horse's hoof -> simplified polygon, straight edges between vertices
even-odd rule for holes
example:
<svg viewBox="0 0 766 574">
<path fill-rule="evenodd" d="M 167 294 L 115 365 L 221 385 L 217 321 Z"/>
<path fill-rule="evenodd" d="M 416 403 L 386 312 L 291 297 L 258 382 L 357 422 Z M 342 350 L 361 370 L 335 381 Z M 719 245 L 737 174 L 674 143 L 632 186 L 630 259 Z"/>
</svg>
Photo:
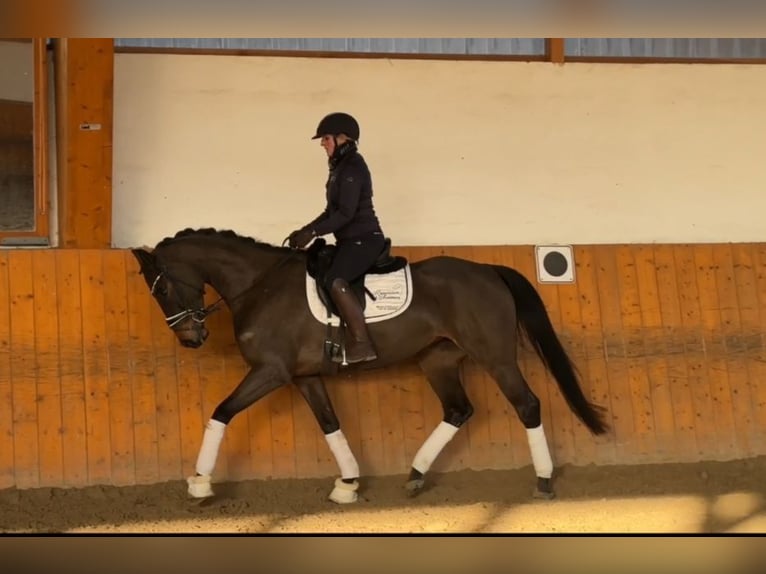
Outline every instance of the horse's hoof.
<svg viewBox="0 0 766 574">
<path fill-rule="evenodd" d="M 533 498 L 538 499 L 547 500 L 551 500 L 556 497 L 555 493 L 551 491 L 543 491 L 539 489 L 535 489 L 533 494 Z"/>
<path fill-rule="evenodd" d="M 555 498 L 555 494 L 553 490 L 550 478 L 538 477 L 535 491 L 533 495 L 534 499 L 550 500 Z"/>
<path fill-rule="evenodd" d="M 347 504 L 356 502 L 358 499 L 358 495 L 357 491 L 359 486 L 357 479 L 352 483 L 345 483 L 341 478 L 336 479 L 334 488 L 328 497 L 330 501 L 340 504 Z"/>
<path fill-rule="evenodd" d="M 211 485 L 211 476 L 191 476 L 187 478 L 188 490 L 188 494 L 194 498 L 200 499 L 201 498 L 208 498 L 214 495 Z"/>
<path fill-rule="evenodd" d="M 423 478 L 418 478 L 409 480 L 405 485 L 405 489 L 407 493 L 410 497 L 413 497 L 420 493 L 423 490 L 425 483 Z"/>
</svg>

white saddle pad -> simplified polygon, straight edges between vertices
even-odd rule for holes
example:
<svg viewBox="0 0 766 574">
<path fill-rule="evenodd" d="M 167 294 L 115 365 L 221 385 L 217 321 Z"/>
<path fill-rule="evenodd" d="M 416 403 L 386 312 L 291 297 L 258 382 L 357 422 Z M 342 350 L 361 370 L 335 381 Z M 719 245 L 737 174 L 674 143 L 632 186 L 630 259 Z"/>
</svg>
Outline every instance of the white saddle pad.
<svg viewBox="0 0 766 574">
<path fill-rule="evenodd" d="M 371 299 L 369 294 L 365 293 L 366 302 L 364 314 L 368 323 L 380 322 L 398 316 L 408 308 L 412 299 L 412 284 L 410 267 L 408 263 L 405 267 L 394 272 L 380 275 L 376 274 L 369 274 L 365 276 L 365 286 L 376 299 Z M 319 321 L 325 324 L 329 323 L 333 326 L 337 326 L 341 323 L 337 314 L 332 314 L 328 320 L 327 311 L 318 294 L 316 280 L 306 273 L 306 290 L 309 307 L 314 317 Z"/>
</svg>

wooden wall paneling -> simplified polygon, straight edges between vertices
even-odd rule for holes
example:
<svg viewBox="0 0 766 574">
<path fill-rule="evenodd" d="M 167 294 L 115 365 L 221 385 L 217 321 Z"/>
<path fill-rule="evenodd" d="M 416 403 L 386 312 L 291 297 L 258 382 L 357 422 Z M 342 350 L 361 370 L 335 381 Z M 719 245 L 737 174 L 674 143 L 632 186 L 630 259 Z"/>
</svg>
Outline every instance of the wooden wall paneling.
<svg viewBox="0 0 766 574">
<path fill-rule="evenodd" d="M 135 483 L 135 461 L 132 381 L 130 374 L 130 339 L 128 309 L 128 292 L 125 250 L 103 251 L 103 288 L 105 323 L 105 337 L 108 363 L 109 430 L 111 439 L 111 471 L 112 483 L 116 485 L 127 485 Z"/>
<path fill-rule="evenodd" d="M 154 383 L 156 414 L 158 471 L 160 481 L 165 481 L 179 476 L 182 471 L 180 440 L 180 427 L 178 381 L 178 375 L 176 369 L 176 348 L 181 345 L 172 330 L 168 327 L 163 314 L 155 300 L 152 297 L 149 330 L 147 335 L 150 340 L 151 350 L 154 361 Z"/>
<path fill-rule="evenodd" d="M 159 482 L 159 466 L 157 412 L 155 388 L 155 359 L 151 332 L 154 313 L 160 313 L 159 309 L 150 294 L 144 278 L 139 272 L 139 266 L 131 253 L 126 262 L 128 297 L 127 302 L 130 343 L 130 374 L 133 402 L 133 425 L 135 472 L 137 484 Z"/>
<path fill-rule="evenodd" d="M 766 300 L 766 249 L 761 244 L 730 245 L 580 246 L 576 248 L 577 282 L 573 285 L 537 285 L 533 249 L 529 246 L 472 248 L 399 248 L 413 261 L 444 252 L 482 262 L 503 264 L 516 268 L 538 286 L 559 335 L 581 371 L 586 395 L 606 407 L 615 432 L 596 440 L 574 418 L 535 355 L 527 346 L 519 354 L 525 377 L 541 401 L 542 415 L 556 464 L 619 464 L 734 458 L 763 454 L 766 393 L 758 383 L 764 371 L 763 310 Z M 0 484 L 19 487 L 149 483 L 182 478 L 193 472 L 205 424 L 216 406 L 232 391 L 247 370 L 232 338 L 230 313 L 225 309 L 209 318 L 210 338 L 202 349 L 183 349 L 170 329 L 127 250 L 0 251 L 0 306 L 10 309 L 0 320 L 0 397 L 7 397 L 0 410 Z M 366 476 L 407 473 L 417 450 L 443 416 L 440 404 L 417 365 L 411 362 L 381 371 L 336 376 L 326 383 L 346 435 Z M 230 424 L 215 471 L 215 481 L 273 477 L 338 476 L 337 466 L 311 412 L 295 388 L 280 389 L 247 410 L 238 428 Z M 433 468 L 436 472 L 466 468 L 516 468 L 531 464 L 525 434 L 513 408 L 478 364 L 465 369 L 465 385 L 476 415 L 446 448 Z"/>
<path fill-rule="evenodd" d="M 361 450 L 358 456 L 361 475 L 385 474 L 383 451 L 383 440 L 384 424 L 381 420 L 380 409 L 379 387 L 381 383 L 381 379 L 385 377 L 385 372 L 380 373 L 355 373 L 350 375 L 346 384 L 355 385 L 357 392 L 357 403 L 361 443 Z"/>
<path fill-rule="evenodd" d="M 387 474 L 398 474 L 407 472 L 412 462 L 406 460 L 404 445 L 404 430 L 401 418 L 403 399 L 398 380 L 398 369 L 388 369 L 383 373 L 378 385 L 378 415 L 380 419 L 381 430 L 382 466 Z"/>
<path fill-rule="evenodd" d="M 60 377 L 62 409 L 62 429 L 64 480 L 64 486 L 83 486 L 88 484 L 87 439 L 83 352 L 82 306 L 80 282 L 80 253 L 76 250 L 59 250 L 56 255 L 57 290 L 58 296 Z"/>
<path fill-rule="evenodd" d="M 37 401 L 38 395 L 35 362 L 34 300 L 33 252 L 25 250 L 11 253 L 9 257 L 10 324 L 11 378 L 13 382 L 12 398 L 14 431 L 14 464 L 16 485 L 21 488 L 39 487 L 39 457 Z"/>
<path fill-rule="evenodd" d="M 721 330 L 724 337 L 724 347 L 734 420 L 734 429 L 737 436 L 738 450 L 736 456 L 749 456 L 756 453 L 757 437 L 760 431 L 756 425 L 752 406 L 754 401 L 751 394 L 748 364 L 750 354 L 746 344 L 747 333 L 743 332 L 742 311 L 743 306 L 749 306 L 752 302 L 740 300 L 737 281 L 740 277 L 735 271 L 735 248 L 732 244 L 715 245 L 712 251 L 716 269 L 716 283 L 718 287 L 718 296 L 721 312 Z"/>
<path fill-rule="evenodd" d="M 695 422 L 694 426 L 697 439 L 697 457 L 708 456 L 715 448 L 716 435 L 713 408 L 708 378 L 702 318 L 700 305 L 697 266 L 695 262 L 695 247 L 691 245 L 675 245 L 674 250 L 674 258 L 678 284 L 682 323 L 685 341 L 684 350 L 687 363 L 687 377 L 695 413 Z"/>
<path fill-rule="evenodd" d="M 683 323 L 673 246 L 659 245 L 654 247 L 654 256 L 656 271 L 662 340 L 659 347 L 664 352 L 666 365 L 666 381 L 669 396 L 664 398 L 670 402 L 669 408 L 672 409 L 673 427 L 672 444 L 662 444 L 663 439 L 667 442 L 667 438 L 658 437 L 661 447 L 667 452 L 673 452 L 676 460 L 686 460 L 695 458 L 698 449 L 695 428 L 695 414 L 688 374 L 685 351 L 686 332 Z"/>
<path fill-rule="evenodd" d="M 699 289 L 699 299 L 704 346 L 705 363 L 712 402 L 713 418 L 713 439 L 709 454 L 717 457 L 724 456 L 728 452 L 733 452 L 737 447 L 732 408 L 732 400 L 725 356 L 724 338 L 721 333 L 721 322 L 720 303 L 717 290 L 717 282 L 713 246 L 709 245 L 695 245 L 694 250 L 694 259 L 697 270 L 697 278 Z"/>
<path fill-rule="evenodd" d="M 765 450 L 764 437 L 764 429 L 766 429 L 766 386 L 760 383 L 766 378 L 766 355 L 763 337 L 765 315 L 763 311 L 764 300 L 759 297 L 759 293 L 766 293 L 766 282 L 763 282 L 763 270 L 766 263 L 766 253 L 763 246 L 758 244 L 737 244 L 733 246 L 734 269 L 743 338 L 742 342 L 744 358 L 746 364 L 751 400 L 753 437 L 752 446 L 755 454 L 763 454 Z"/>
<path fill-rule="evenodd" d="M 617 246 L 616 257 L 620 297 L 624 347 L 628 372 L 628 389 L 633 417 L 633 428 L 636 454 L 640 457 L 645 457 L 654 452 L 656 446 L 650 387 L 647 377 L 644 343 L 642 333 L 642 321 L 640 296 L 636 269 L 632 246 Z"/>
<path fill-rule="evenodd" d="M 641 314 L 641 329 L 643 333 L 644 356 L 648 389 L 644 389 L 645 396 L 649 399 L 649 403 L 644 402 L 644 407 L 649 406 L 650 410 L 646 416 L 650 420 L 654 430 L 651 445 L 652 459 L 659 461 L 675 459 L 676 454 L 675 429 L 672 398 L 669 385 L 668 368 L 666 361 L 667 350 L 665 344 L 656 264 L 653 246 L 643 245 L 633 248 Z"/>
<path fill-rule="evenodd" d="M 182 476 L 194 475 L 196 461 L 204 430 L 205 417 L 202 408 L 202 395 L 197 350 L 184 348 L 179 345 L 176 350 L 179 404 L 179 436 L 180 440 Z"/>
<path fill-rule="evenodd" d="M 13 401 L 14 382 L 11 376 L 11 348 L 10 303 L 8 251 L 0 250 L 0 489 L 11 488 L 15 483 Z"/>
<path fill-rule="evenodd" d="M 596 262 L 593 249 L 585 246 L 574 247 L 574 253 L 576 268 L 576 283 L 580 306 L 581 336 L 583 340 L 583 357 L 577 365 L 583 376 L 583 390 L 589 400 L 604 409 L 604 418 L 611 431 L 599 437 L 588 432 L 586 438 L 578 435 L 576 439 L 578 447 L 588 440 L 593 446 L 593 463 L 613 463 L 615 459 L 615 450 L 612 436 L 614 425 L 610 403 L 609 384 L 603 340 L 600 303 L 596 272 Z"/>
<path fill-rule="evenodd" d="M 561 321 L 561 327 L 559 333 L 562 344 L 579 371 L 581 384 L 584 395 L 589 396 L 589 370 L 585 339 L 583 335 L 584 326 L 577 275 L 575 275 L 575 284 L 561 284 L 557 286 L 557 291 Z M 570 414 L 567 423 L 571 428 L 571 445 L 570 462 L 579 465 L 593 462 L 596 455 L 596 446 L 592 435 L 576 416 L 568 409 Z"/>
<path fill-rule="evenodd" d="M 604 341 L 604 349 L 609 385 L 609 396 L 610 402 L 607 406 L 612 413 L 613 431 L 616 458 L 620 461 L 633 461 L 635 456 L 634 433 L 634 421 L 629 382 L 628 364 L 623 337 L 623 330 L 618 268 L 616 256 L 616 246 L 594 246 L 597 281 Z"/>
<path fill-rule="evenodd" d="M 754 276 L 754 283 L 755 295 L 758 300 L 753 302 L 759 312 L 743 314 L 743 321 L 746 316 L 749 321 L 757 321 L 757 334 L 753 336 L 754 356 L 751 365 L 754 376 L 751 382 L 752 387 L 753 405 L 755 412 L 757 425 L 762 434 L 766 428 L 766 385 L 761 383 L 766 379 L 766 342 L 764 338 L 764 321 L 766 321 L 766 244 L 760 243 L 752 246 L 752 272 Z M 747 284 L 742 281 L 741 285 Z"/>
<path fill-rule="evenodd" d="M 34 325 L 37 396 L 40 486 L 60 486 L 64 481 L 62 430 L 63 426 L 62 413 L 58 325 L 58 302 L 55 252 L 51 250 L 33 251 L 34 301 Z"/>
<path fill-rule="evenodd" d="M 251 465 L 254 477 L 265 478 L 274 476 L 274 459 L 269 397 L 267 396 L 248 408 L 247 413 L 241 416 L 247 416 L 250 439 Z"/>
<path fill-rule="evenodd" d="M 87 436 L 88 479 L 90 483 L 102 484 L 111 482 L 111 448 L 109 398 L 108 361 L 105 334 L 104 289 L 102 251 L 89 249 L 80 251 L 80 282 L 81 286 L 83 350 Z"/>
<path fill-rule="evenodd" d="M 277 476 L 293 477 L 296 473 L 294 424 L 293 411 L 293 403 L 294 397 L 292 388 L 286 386 L 275 390 L 262 400 L 268 401 L 271 422 L 272 456 L 273 471 Z"/>
<path fill-rule="evenodd" d="M 415 364 L 396 368 L 401 399 L 401 409 L 400 414 L 403 437 L 403 446 L 406 468 L 408 472 L 420 447 L 434 429 L 427 426 L 423 411 L 423 399 L 425 393 L 432 392 L 421 369 Z M 470 456 L 468 441 L 468 430 L 463 426 L 444 450 L 443 468 L 448 468 L 460 461 L 466 465 Z"/>
<path fill-rule="evenodd" d="M 741 304 L 739 300 L 735 279 L 733 246 L 729 244 L 713 246 L 713 257 L 720 314 L 719 323 L 719 332 L 723 339 L 722 349 L 731 396 L 731 404 L 733 420 L 733 429 L 735 433 L 737 449 L 726 456 L 748 456 L 755 452 L 753 441 L 757 432 L 754 422 L 751 393 L 750 393 L 746 350 L 744 346 L 743 329 L 740 313 Z"/>
</svg>

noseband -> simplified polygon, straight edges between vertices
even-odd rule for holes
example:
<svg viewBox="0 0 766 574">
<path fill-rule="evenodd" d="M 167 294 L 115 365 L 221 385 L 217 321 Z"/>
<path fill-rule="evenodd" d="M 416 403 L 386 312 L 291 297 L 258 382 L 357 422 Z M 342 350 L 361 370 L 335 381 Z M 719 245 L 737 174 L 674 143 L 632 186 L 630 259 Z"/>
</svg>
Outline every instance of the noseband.
<svg viewBox="0 0 766 574">
<path fill-rule="evenodd" d="M 210 305 L 209 306 L 195 309 L 190 306 L 176 293 L 178 300 L 185 309 L 175 314 L 165 317 L 168 327 L 172 328 L 190 316 L 195 323 L 204 324 L 207 316 L 215 310 L 221 299 Z M 194 286 L 173 277 L 163 268 L 157 276 L 151 286 L 150 293 L 154 296 L 156 287 L 161 277 L 164 275 L 172 282 L 182 284 L 197 289 Z"/>
</svg>

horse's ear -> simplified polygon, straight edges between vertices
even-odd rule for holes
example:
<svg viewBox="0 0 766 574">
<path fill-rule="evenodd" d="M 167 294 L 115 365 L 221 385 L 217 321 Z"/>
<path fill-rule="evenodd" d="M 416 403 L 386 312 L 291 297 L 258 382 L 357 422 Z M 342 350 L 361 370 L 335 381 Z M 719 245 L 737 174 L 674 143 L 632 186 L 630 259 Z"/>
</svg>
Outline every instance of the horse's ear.
<svg viewBox="0 0 766 574">
<path fill-rule="evenodd" d="M 142 248 L 138 248 L 134 249 L 131 249 L 132 254 L 134 255 L 139 263 L 142 272 L 147 268 L 151 268 L 156 267 L 156 258 L 154 254 Z"/>
</svg>

